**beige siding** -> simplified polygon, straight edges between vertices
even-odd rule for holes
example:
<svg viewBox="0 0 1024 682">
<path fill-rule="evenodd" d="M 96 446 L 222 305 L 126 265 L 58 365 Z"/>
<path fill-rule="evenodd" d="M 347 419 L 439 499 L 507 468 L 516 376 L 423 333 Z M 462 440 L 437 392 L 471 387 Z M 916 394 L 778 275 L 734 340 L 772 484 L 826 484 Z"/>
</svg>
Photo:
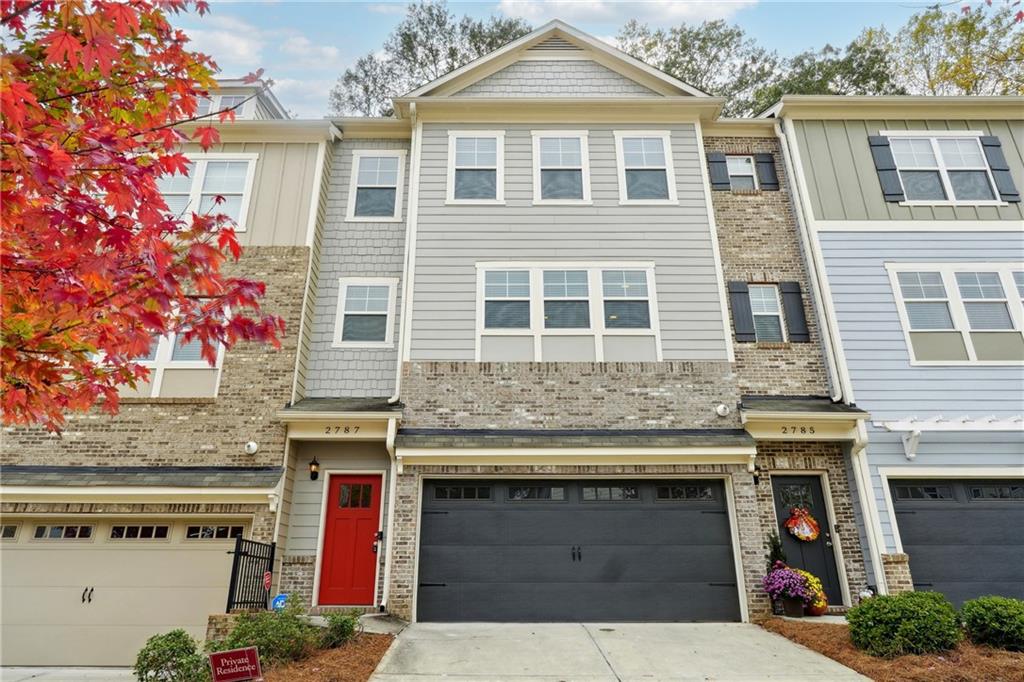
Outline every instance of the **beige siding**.
<svg viewBox="0 0 1024 682">
<path fill-rule="evenodd" d="M 995 207 L 909 207 L 884 201 L 868 144 L 868 137 L 885 130 L 948 130 L 981 131 L 988 135 L 998 136 L 1018 189 L 1024 185 L 1024 121 L 904 120 L 836 120 L 816 121 L 795 121 L 796 135 L 815 220 L 1024 220 L 1024 205 L 1018 203 Z"/>
<path fill-rule="evenodd" d="M 238 234 L 242 246 L 288 246 L 305 244 L 309 218 L 310 199 L 315 176 L 318 142 L 247 142 L 243 143 L 223 143 L 208 149 L 208 153 L 245 153 L 258 155 L 245 231 Z M 188 145 L 185 153 L 203 153 L 196 145 Z"/>
</svg>

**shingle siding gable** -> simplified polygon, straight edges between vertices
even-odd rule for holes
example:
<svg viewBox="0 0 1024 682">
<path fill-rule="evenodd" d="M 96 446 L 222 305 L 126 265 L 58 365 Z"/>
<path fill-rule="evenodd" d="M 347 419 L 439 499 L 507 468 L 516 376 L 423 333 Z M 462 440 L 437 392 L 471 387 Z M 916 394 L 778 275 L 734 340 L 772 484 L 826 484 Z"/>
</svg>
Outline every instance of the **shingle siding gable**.
<svg viewBox="0 0 1024 682">
<path fill-rule="evenodd" d="M 661 97 L 658 93 L 598 63 L 588 60 L 528 60 L 517 62 L 453 94 L 457 97 L 542 97 L 566 96 L 587 97 Z"/>
</svg>

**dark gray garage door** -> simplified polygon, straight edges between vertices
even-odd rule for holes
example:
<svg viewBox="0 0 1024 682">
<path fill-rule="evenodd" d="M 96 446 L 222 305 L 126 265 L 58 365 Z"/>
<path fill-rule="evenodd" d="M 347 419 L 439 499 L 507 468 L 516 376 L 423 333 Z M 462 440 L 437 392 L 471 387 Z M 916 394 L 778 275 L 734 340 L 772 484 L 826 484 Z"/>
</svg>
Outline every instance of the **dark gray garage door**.
<svg viewBox="0 0 1024 682">
<path fill-rule="evenodd" d="M 729 522 L 723 485 L 718 481 L 482 481 L 426 481 L 424 491 L 418 582 L 418 620 L 428 621 L 572 622 L 577 621 L 734 621 L 740 618 Z"/>
<path fill-rule="evenodd" d="M 890 482 L 894 508 L 904 551 L 909 555 L 915 589 L 941 592 L 957 605 L 968 599 L 983 595 L 994 594 L 1024 599 L 1024 480 L 980 481 L 920 480 L 895 480 Z"/>
</svg>

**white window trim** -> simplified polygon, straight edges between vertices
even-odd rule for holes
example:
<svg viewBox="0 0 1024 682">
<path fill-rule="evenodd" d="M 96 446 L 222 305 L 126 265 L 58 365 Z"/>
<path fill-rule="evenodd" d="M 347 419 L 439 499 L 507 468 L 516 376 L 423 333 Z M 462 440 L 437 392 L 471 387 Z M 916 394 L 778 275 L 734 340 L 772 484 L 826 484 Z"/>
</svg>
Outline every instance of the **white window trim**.
<svg viewBox="0 0 1024 682">
<path fill-rule="evenodd" d="M 202 187 L 205 176 L 208 161 L 243 161 L 247 163 L 246 177 L 239 209 L 239 219 L 234 228 L 237 233 L 245 232 L 247 228 L 249 207 L 251 203 L 256 167 L 259 153 L 211 153 L 194 153 L 186 155 L 189 162 L 193 164 L 193 170 L 189 177 L 191 183 L 186 211 L 193 211 L 198 212 L 201 205 Z M 214 207 L 215 213 L 219 207 Z"/>
<path fill-rule="evenodd" d="M 449 130 L 446 204 L 451 205 L 503 205 L 505 201 L 504 195 L 505 173 L 504 147 L 505 139 L 505 130 Z M 454 195 L 455 186 L 456 156 L 456 138 L 490 138 L 496 140 L 496 194 L 495 199 L 456 199 Z"/>
<path fill-rule="evenodd" d="M 933 153 L 937 161 L 937 167 L 931 170 L 938 170 L 943 189 L 948 199 L 942 200 L 905 200 L 898 203 L 902 206 L 1008 206 L 1007 202 L 1000 200 L 1000 195 L 979 138 L 987 134 L 982 131 L 895 131 L 883 130 L 878 134 L 890 138 L 928 138 L 931 144 Z M 969 168 L 964 170 L 984 170 L 995 199 L 989 200 L 956 200 L 948 175 L 948 171 L 938 145 L 939 138 L 976 138 L 985 163 L 984 168 Z M 905 196 L 900 166 L 896 163 L 897 173 Z M 930 170 L 925 167 L 913 167 L 906 170 Z"/>
<path fill-rule="evenodd" d="M 588 130 L 532 130 L 533 199 L 532 204 L 537 205 L 592 205 L 590 182 L 590 165 L 588 141 Z M 567 138 L 578 138 L 580 142 L 583 199 L 543 199 L 541 192 L 541 170 L 540 143 L 541 139 L 550 137 Z"/>
<path fill-rule="evenodd" d="M 613 134 L 615 141 L 619 189 L 619 205 L 677 205 L 678 201 L 674 168 L 670 131 L 628 130 L 614 130 Z M 629 199 L 626 178 L 625 155 L 623 145 L 623 138 L 658 138 L 662 140 L 664 153 L 666 162 L 664 167 L 668 189 L 668 199 Z M 653 166 L 650 170 L 656 170 Z"/>
<path fill-rule="evenodd" d="M 750 174 L 735 174 L 736 177 L 751 177 L 753 181 L 753 191 L 760 191 L 757 169 L 757 162 L 753 154 L 726 154 L 726 158 L 727 174 L 730 180 L 730 191 L 738 191 L 731 187 L 731 180 L 735 175 L 728 170 L 728 158 L 744 158 L 750 160 L 752 170 Z M 743 192 L 748 190 L 739 190 Z"/>
<path fill-rule="evenodd" d="M 402 222 L 403 187 L 407 150 L 384 149 L 380 150 L 364 149 L 352 150 L 352 160 L 350 170 L 350 188 L 346 210 L 345 222 L 371 222 L 375 223 Z M 398 169 L 396 181 L 396 192 L 394 212 L 393 216 L 358 216 L 354 215 L 358 180 L 359 163 L 362 157 L 398 157 Z"/>
<path fill-rule="evenodd" d="M 23 524 L 19 522 L 12 522 L 10 523 L 4 523 L 0 525 L 5 526 L 14 526 L 15 530 L 13 536 L 6 538 L 0 537 L 0 542 L 5 543 L 14 543 L 18 541 L 20 537 L 22 526 Z"/>
<path fill-rule="evenodd" d="M 43 520 L 29 524 L 30 530 L 28 540 L 35 543 L 60 543 L 67 542 L 83 544 L 97 542 L 97 539 L 99 526 L 96 522 L 73 520 L 69 522 L 56 520 L 52 522 L 48 520 Z M 87 527 L 91 527 L 90 536 L 87 538 L 78 537 L 72 538 L 63 537 L 57 538 L 49 537 L 49 529 L 54 526 L 68 527 L 66 526 Z M 38 526 L 43 526 L 47 528 L 47 533 L 42 537 L 35 537 L 36 530 Z"/>
<path fill-rule="evenodd" d="M 203 121 L 217 121 L 217 115 L 209 116 L 209 114 L 215 114 L 222 109 L 221 101 L 223 97 L 245 97 L 248 99 L 237 109 L 235 109 L 236 120 L 249 120 L 255 118 L 257 102 L 258 97 L 254 95 L 241 93 L 211 95 L 208 99 L 211 103 L 207 118 L 201 119 Z"/>
<path fill-rule="evenodd" d="M 153 360 L 134 360 L 138 364 L 150 368 L 150 398 L 159 398 L 165 370 L 192 369 L 217 370 L 214 394 L 210 396 L 195 396 L 198 397 L 216 397 L 219 392 L 225 349 L 224 344 L 218 343 L 217 359 L 215 365 L 211 365 L 204 359 L 193 361 L 171 360 L 176 339 L 178 334 L 175 332 L 159 337 L 156 353 Z"/>
<path fill-rule="evenodd" d="M 769 287 L 774 291 L 776 303 L 778 308 L 778 313 L 757 313 L 751 310 L 755 331 L 755 343 L 789 343 L 787 324 L 784 311 L 780 288 L 778 283 L 756 282 L 747 282 L 748 290 L 748 301 L 750 287 Z M 778 317 L 782 336 L 782 341 L 769 341 L 757 339 L 756 322 L 756 316 L 771 317 Z"/>
<path fill-rule="evenodd" d="M 551 261 L 547 262 L 480 262 L 476 264 L 477 278 L 475 360 L 481 362 L 482 338 L 486 336 L 526 336 L 533 337 L 534 361 L 542 362 L 542 342 L 544 336 L 591 336 L 595 339 L 595 362 L 604 362 L 604 337 L 634 336 L 651 337 L 655 340 L 656 360 L 662 362 L 662 343 L 656 291 L 655 266 L 652 262 Z M 530 327 L 519 329 L 489 329 L 484 327 L 485 287 L 485 272 L 495 270 L 527 270 L 530 274 Z M 588 272 L 588 299 L 591 324 L 589 328 L 544 328 L 544 307 L 543 272 L 552 270 L 583 270 Z M 647 275 L 648 301 L 651 327 L 643 329 L 633 328 L 606 328 L 604 322 L 604 300 L 602 274 L 603 270 L 643 270 Z"/>
<path fill-rule="evenodd" d="M 1012 273 L 1023 268 L 1017 263 L 957 263 L 953 262 L 931 263 L 901 263 L 885 263 L 910 359 L 911 366 L 1011 366 L 1024 364 L 1020 361 L 1004 360 L 978 360 L 970 335 L 972 331 L 955 276 L 955 272 L 998 272 L 1013 326 L 1013 330 L 975 330 L 983 332 L 1024 334 L 1024 305 L 1018 295 Z M 898 281 L 898 272 L 940 272 L 946 293 L 946 300 L 954 327 L 948 330 L 911 330 L 904 299 Z M 915 333 L 954 332 L 960 333 L 969 358 L 963 361 L 929 361 L 916 359 L 911 341 L 911 331 Z"/>
<path fill-rule="evenodd" d="M 351 349 L 364 348 L 391 348 L 395 347 L 394 332 L 398 278 L 343 277 L 338 279 L 338 298 L 336 310 L 334 335 L 332 344 L 333 348 Z M 343 341 L 342 337 L 347 289 L 349 285 L 388 286 L 388 305 L 386 313 L 386 321 L 385 340 L 380 342 L 358 341 Z"/>
</svg>

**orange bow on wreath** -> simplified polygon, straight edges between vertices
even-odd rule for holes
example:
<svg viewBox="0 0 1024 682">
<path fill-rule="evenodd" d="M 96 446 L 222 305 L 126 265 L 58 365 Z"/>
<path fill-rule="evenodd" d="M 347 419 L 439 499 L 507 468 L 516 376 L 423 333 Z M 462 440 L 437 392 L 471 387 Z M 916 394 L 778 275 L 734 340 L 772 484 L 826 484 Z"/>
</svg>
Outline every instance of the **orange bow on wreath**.
<svg viewBox="0 0 1024 682">
<path fill-rule="evenodd" d="M 819 524 L 810 513 L 808 509 L 801 507 L 795 507 L 790 510 L 791 515 L 785 522 L 785 526 L 793 536 L 802 541 L 808 542 L 812 542 L 818 538 L 820 531 Z"/>
</svg>

